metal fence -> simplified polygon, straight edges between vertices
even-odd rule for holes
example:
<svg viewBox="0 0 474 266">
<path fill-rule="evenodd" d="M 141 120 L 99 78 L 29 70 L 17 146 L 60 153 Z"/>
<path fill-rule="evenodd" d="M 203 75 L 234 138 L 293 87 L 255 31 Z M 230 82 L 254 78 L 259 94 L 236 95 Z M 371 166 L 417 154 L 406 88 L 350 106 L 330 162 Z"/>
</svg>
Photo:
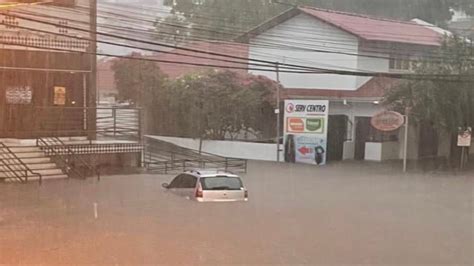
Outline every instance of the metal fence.
<svg viewBox="0 0 474 266">
<path fill-rule="evenodd" d="M 141 119 L 142 114 L 141 109 L 137 108 L 109 107 L 87 108 L 65 107 L 37 107 L 36 112 L 37 118 L 31 130 L 35 137 L 86 136 L 90 136 L 96 138 L 101 138 L 99 137 L 129 140 L 140 140 L 142 133 Z"/>
<path fill-rule="evenodd" d="M 145 138 L 144 164 L 148 170 L 157 172 L 166 173 L 196 169 L 217 169 L 232 172 L 247 172 L 247 159 L 229 158 L 208 153 L 198 151 L 181 147 L 167 142 L 149 138 Z"/>
</svg>

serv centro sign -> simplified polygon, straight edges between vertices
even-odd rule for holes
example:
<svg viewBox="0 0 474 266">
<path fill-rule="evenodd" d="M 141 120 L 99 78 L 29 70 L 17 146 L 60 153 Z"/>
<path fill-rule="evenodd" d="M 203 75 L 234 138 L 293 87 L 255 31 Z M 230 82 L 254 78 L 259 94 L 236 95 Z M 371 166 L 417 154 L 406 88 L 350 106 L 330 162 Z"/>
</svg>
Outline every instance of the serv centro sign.
<svg viewBox="0 0 474 266">
<path fill-rule="evenodd" d="M 327 135 L 328 113 L 329 105 L 329 101 L 301 100 L 287 100 L 285 103 L 284 129 L 285 161 L 292 163 L 304 163 L 309 164 L 322 165 L 326 163 Z"/>
<path fill-rule="evenodd" d="M 375 128 L 381 131 L 388 132 L 396 130 L 403 126 L 405 121 L 404 116 L 399 113 L 391 111 L 384 111 L 379 113 L 372 117 L 371 121 L 371 125 Z"/>
</svg>

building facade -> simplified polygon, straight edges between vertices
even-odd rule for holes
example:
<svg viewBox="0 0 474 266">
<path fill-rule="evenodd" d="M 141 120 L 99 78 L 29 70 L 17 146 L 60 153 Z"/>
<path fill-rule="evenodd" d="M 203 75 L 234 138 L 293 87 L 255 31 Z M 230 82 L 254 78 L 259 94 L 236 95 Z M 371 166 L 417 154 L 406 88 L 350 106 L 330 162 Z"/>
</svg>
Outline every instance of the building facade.
<svg viewBox="0 0 474 266">
<path fill-rule="evenodd" d="M 67 0 L 31 5 L 18 5 L 0 10 L 0 78 L 0 138 L 30 138 L 42 135 L 81 135 L 93 126 L 94 111 L 83 111 L 95 107 L 96 100 L 95 85 L 95 48 L 91 32 L 95 31 L 92 21 L 90 0 Z"/>
<path fill-rule="evenodd" d="M 239 38 L 249 44 L 249 58 L 296 65 L 304 65 L 322 69 L 369 73 L 410 73 L 414 62 L 420 59 L 429 58 L 430 53 L 439 47 L 443 38 L 443 31 L 420 21 L 397 21 L 341 12 L 305 7 L 299 7 L 288 11 L 262 24 Z M 330 160 L 343 160 L 350 159 L 380 161 L 402 159 L 404 152 L 403 147 L 404 139 L 403 128 L 396 131 L 385 133 L 371 127 L 370 119 L 385 108 L 381 105 L 385 92 L 401 81 L 389 78 L 333 74 L 307 74 L 279 73 L 280 82 L 285 88 L 282 97 L 288 99 L 319 99 L 330 100 L 328 144 L 328 155 Z M 408 158 L 413 160 L 448 156 L 451 149 L 451 139 L 434 129 L 429 122 L 419 125 L 409 125 Z M 252 71 L 253 74 L 263 75 L 276 80 L 275 73 Z"/>
</svg>

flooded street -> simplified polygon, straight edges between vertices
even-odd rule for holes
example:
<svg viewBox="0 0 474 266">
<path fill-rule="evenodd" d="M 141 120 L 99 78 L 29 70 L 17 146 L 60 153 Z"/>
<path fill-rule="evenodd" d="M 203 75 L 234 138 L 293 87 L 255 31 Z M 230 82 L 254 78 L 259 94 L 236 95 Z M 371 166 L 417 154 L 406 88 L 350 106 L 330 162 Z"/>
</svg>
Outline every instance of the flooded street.
<svg viewBox="0 0 474 266">
<path fill-rule="evenodd" d="M 248 174 L 242 176 L 251 198 L 247 203 L 201 204 L 164 192 L 160 183 L 169 181 L 172 176 L 140 175 L 107 177 L 98 182 L 92 178 L 86 181 L 74 180 L 45 182 L 41 188 L 35 183 L 24 185 L 0 185 L 0 264 L 105 264 L 222 265 L 227 264 L 250 265 L 278 264 L 283 265 L 423 265 L 473 265 L 474 244 L 473 231 L 473 173 L 461 175 L 397 174 L 398 170 L 349 164 L 332 165 L 324 168 L 256 162 L 250 162 Z"/>
</svg>

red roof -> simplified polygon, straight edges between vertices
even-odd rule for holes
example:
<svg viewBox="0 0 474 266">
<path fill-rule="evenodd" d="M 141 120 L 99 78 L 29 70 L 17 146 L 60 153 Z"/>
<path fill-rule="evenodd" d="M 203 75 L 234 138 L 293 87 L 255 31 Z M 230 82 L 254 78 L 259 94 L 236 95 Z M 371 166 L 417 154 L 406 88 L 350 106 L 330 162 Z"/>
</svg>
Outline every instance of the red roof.
<svg viewBox="0 0 474 266">
<path fill-rule="evenodd" d="M 172 79 L 198 70 L 207 69 L 229 69 L 225 67 L 232 67 L 245 68 L 243 69 L 231 69 L 230 70 L 242 73 L 247 73 L 247 70 L 245 70 L 248 66 L 248 61 L 217 56 L 201 53 L 177 49 L 170 52 L 182 54 L 182 55 L 159 53 L 153 56 L 147 58 L 151 58 L 168 61 L 186 62 L 203 65 L 212 65 L 208 67 L 204 66 L 187 65 L 158 62 L 160 69 Z M 218 41 L 210 41 L 208 42 L 194 42 L 185 46 L 185 48 L 207 52 L 235 56 L 243 58 L 248 58 L 249 52 L 248 44 L 233 43 Z M 225 60 L 241 62 L 243 64 L 228 62 L 224 62 L 219 60 Z"/>
<path fill-rule="evenodd" d="M 161 71 L 166 74 L 169 78 L 174 79 L 186 74 L 205 69 L 228 69 L 239 73 L 246 74 L 248 65 L 246 60 L 227 58 L 190 51 L 175 49 L 168 52 L 181 54 L 157 53 L 153 55 L 144 55 L 140 57 L 151 59 L 175 62 L 186 62 L 200 65 L 192 65 L 158 62 Z M 248 58 L 249 51 L 247 44 L 233 43 L 218 41 L 211 41 L 207 42 L 194 42 L 183 46 L 188 49 L 227 55 L 231 55 L 243 58 Z M 98 61 L 97 85 L 101 93 L 111 93 L 116 92 L 116 87 L 114 75 L 114 71 L 111 69 L 114 59 L 108 59 Z M 241 62 L 243 64 L 219 61 L 220 60 L 227 60 Z M 244 69 L 233 69 L 228 67 L 236 67 Z M 210 65 L 209 67 L 205 65 Z"/>
<path fill-rule="evenodd" d="M 287 88 L 283 90 L 282 96 L 287 99 L 296 98 L 337 98 L 341 99 L 360 98 L 382 98 L 385 94 L 386 91 L 395 86 L 399 83 L 399 80 L 390 78 L 382 77 L 374 77 L 367 82 L 358 89 L 354 91 L 342 90 L 313 89 L 307 89 Z"/>
<path fill-rule="evenodd" d="M 414 22 L 400 21 L 370 17 L 363 15 L 320 9 L 309 7 L 299 7 L 300 11 L 341 29 L 358 37 L 370 41 L 378 41 L 404 43 L 434 46 L 439 46 L 443 36 L 427 27 L 418 24 Z"/>
</svg>

